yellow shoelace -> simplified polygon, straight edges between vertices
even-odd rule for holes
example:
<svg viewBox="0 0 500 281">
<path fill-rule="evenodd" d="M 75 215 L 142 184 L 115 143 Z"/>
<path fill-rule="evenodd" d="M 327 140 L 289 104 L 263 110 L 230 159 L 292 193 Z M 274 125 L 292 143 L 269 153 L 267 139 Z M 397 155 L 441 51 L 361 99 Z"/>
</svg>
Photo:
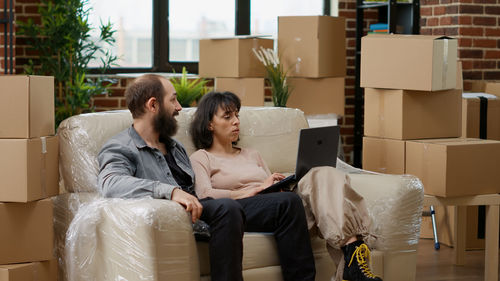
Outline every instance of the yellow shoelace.
<svg viewBox="0 0 500 281">
<path fill-rule="evenodd" d="M 357 247 L 352 256 L 348 266 L 350 267 L 353 261 L 354 257 L 356 257 L 358 263 L 361 267 L 362 272 L 368 277 L 373 278 L 377 277 L 369 270 L 368 264 L 367 264 L 370 258 L 370 251 L 367 245 L 365 244 L 361 244 L 361 245 Z"/>
</svg>

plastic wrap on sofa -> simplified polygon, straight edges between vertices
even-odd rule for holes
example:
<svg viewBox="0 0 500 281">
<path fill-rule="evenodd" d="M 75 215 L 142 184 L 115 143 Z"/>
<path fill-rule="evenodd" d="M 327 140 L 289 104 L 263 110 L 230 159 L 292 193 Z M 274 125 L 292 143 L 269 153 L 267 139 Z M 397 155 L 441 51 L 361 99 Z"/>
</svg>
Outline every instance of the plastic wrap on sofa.
<svg viewBox="0 0 500 281">
<path fill-rule="evenodd" d="M 70 206 L 74 203 L 83 203 L 77 207 L 76 214 L 74 208 L 70 207 L 66 209 L 67 213 L 58 214 L 59 219 L 73 217 L 65 233 L 60 235 L 58 239 L 64 238 L 64 246 L 59 249 L 58 257 L 62 266 L 60 280 L 77 281 L 82 280 L 141 280 L 145 281 L 168 280 L 199 280 L 199 268 L 196 252 L 196 247 L 189 216 L 181 205 L 172 201 L 146 198 L 142 199 L 111 199 L 95 198 L 85 203 L 75 194 L 60 200 L 62 208 L 58 208 L 58 212 L 64 212 L 64 206 Z M 62 227 L 66 222 L 56 222 L 56 227 Z"/>
<path fill-rule="evenodd" d="M 411 175 L 393 175 L 376 173 L 356 168 L 349 165 L 341 160 L 337 160 L 337 168 L 349 174 L 352 187 L 365 198 L 369 213 L 372 219 L 371 232 L 376 236 L 376 240 L 368 241 L 371 247 L 381 250 L 415 250 L 418 243 L 422 215 L 424 194 L 422 182 L 416 177 Z"/>
<path fill-rule="evenodd" d="M 59 152 L 60 164 L 60 174 L 63 181 L 65 190 L 71 192 L 97 192 L 97 180 L 98 168 L 97 155 L 105 141 L 132 124 L 132 117 L 128 110 L 115 111 L 85 114 L 71 117 L 65 120 L 59 125 L 57 134 L 61 140 Z"/>
<path fill-rule="evenodd" d="M 68 280 L 66 277 L 66 255 L 65 251 L 66 235 L 71 222 L 79 210 L 81 206 L 92 201 L 101 198 L 97 193 L 66 193 L 52 198 L 54 206 L 54 241 L 55 253 L 58 263 L 58 280 Z"/>
</svg>

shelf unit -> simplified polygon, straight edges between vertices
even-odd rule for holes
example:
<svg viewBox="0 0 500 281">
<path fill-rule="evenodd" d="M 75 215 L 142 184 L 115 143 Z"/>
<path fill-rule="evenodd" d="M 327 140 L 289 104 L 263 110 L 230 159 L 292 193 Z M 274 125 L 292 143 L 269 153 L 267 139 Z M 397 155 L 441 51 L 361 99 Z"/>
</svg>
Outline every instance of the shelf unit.
<svg viewBox="0 0 500 281">
<path fill-rule="evenodd" d="M 356 0 L 356 40 L 355 63 L 355 92 L 354 135 L 353 163 L 355 167 L 361 167 L 363 129 L 363 122 L 364 90 L 360 86 L 360 73 L 361 51 L 361 38 L 364 34 L 364 9 L 378 9 L 378 19 L 380 23 L 387 23 L 389 28 L 389 33 L 408 34 L 419 34 L 420 30 L 420 4 L 419 0 L 414 0 L 410 3 L 404 2 L 398 2 L 395 0 L 389 0 L 386 2 L 365 2 L 362 0 Z"/>
<path fill-rule="evenodd" d="M 14 19 L 13 12 L 13 0 L 4 0 L 4 8 L 0 18 L 0 25 L 4 25 L 3 31 L 4 41 L 4 58 L 5 74 L 14 74 L 13 57 L 13 23 Z"/>
</svg>

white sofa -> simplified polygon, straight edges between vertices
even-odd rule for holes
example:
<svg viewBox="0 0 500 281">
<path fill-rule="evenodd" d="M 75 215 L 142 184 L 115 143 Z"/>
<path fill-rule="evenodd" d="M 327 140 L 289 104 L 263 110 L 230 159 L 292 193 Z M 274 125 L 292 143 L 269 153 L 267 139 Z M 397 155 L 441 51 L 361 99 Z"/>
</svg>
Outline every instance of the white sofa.
<svg viewBox="0 0 500 281">
<path fill-rule="evenodd" d="M 55 213 L 56 252 L 59 262 L 59 280 L 151 280 L 209 280 L 208 243 L 195 241 L 189 217 L 179 204 L 167 200 L 151 199 L 106 199 L 100 197 L 97 185 L 98 164 L 96 156 L 104 142 L 117 133 L 131 125 L 132 119 L 129 111 L 114 111 L 75 116 L 63 121 L 58 130 L 60 149 L 61 194 L 54 198 Z M 367 201 L 373 221 L 373 231 L 379 239 L 372 243 L 372 268 L 387 281 L 410 281 L 415 279 L 416 253 L 420 226 L 423 196 L 423 189 L 419 180 L 411 176 L 377 175 L 353 168 L 339 160 L 337 167 L 351 173 L 351 184 Z M 267 107 L 263 108 L 243 107 L 240 113 L 241 121 L 241 140 L 238 145 L 258 149 L 272 171 L 293 173 L 299 129 L 309 127 L 303 113 L 297 109 Z M 258 280 L 282 280 L 275 242 L 270 233 L 244 233 L 244 244 L 243 273 L 245 281 Z M 312 231 L 311 236 L 317 270 L 317 280 L 330 280 L 336 269 L 326 250 L 325 242 Z M 183 143 L 189 153 L 195 151 L 187 131 L 195 108 L 185 108 L 178 117 L 180 128 L 175 138 Z"/>
</svg>

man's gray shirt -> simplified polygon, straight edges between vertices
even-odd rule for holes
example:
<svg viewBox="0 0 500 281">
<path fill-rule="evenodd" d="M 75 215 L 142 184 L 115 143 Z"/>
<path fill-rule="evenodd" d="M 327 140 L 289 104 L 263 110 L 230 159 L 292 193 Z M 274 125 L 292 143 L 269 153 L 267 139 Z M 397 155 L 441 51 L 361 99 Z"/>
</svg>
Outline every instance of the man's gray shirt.
<svg viewBox="0 0 500 281">
<path fill-rule="evenodd" d="M 162 152 L 155 148 L 149 147 L 132 126 L 121 132 L 109 140 L 102 148 L 98 156 L 100 170 L 98 178 L 98 184 L 101 189 L 101 193 L 106 197 L 136 198 L 149 196 L 155 198 L 162 198 L 171 199 L 172 191 L 176 188 L 181 188 L 176 182 Z M 186 150 L 179 142 L 173 140 L 169 143 L 166 143 L 167 149 L 173 156 L 178 166 L 191 177 L 193 183 L 194 183 L 194 174 Z M 194 194 L 194 184 L 191 184 L 185 191 Z"/>
</svg>

